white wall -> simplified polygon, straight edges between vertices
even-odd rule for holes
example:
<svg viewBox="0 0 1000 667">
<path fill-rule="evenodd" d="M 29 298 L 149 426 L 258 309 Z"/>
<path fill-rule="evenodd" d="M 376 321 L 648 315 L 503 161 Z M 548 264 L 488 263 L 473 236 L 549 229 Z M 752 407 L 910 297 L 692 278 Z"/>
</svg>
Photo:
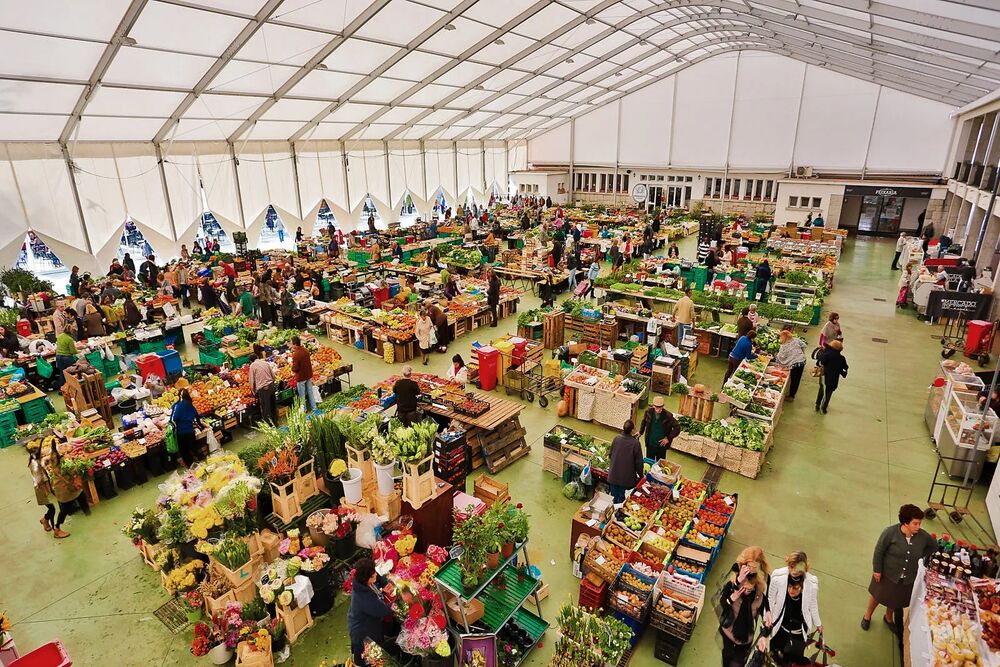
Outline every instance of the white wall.
<svg viewBox="0 0 1000 667">
<path fill-rule="evenodd" d="M 772 171 L 799 165 L 846 173 L 873 172 L 940 172 L 949 148 L 952 107 L 771 53 L 744 51 L 711 57 L 621 98 L 621 128 L 617 123 L 618 100 L 575 119 L 574 164 L 584 166 L 615 165 L 617 151 L 619 164 L 629 167 L 669 167 L 713 170 Z M 569 122 L 529 139 L 528 157 L 529 164 L 570 164 Z"/>
<path fill-rule="evenodd" d="M 787 222 L 804 223 L 810 211 L 814 218 L 817 213 L 821 213 L 825 221 L 831 226 L 836 224 L 837 220 L 829 220 L 829 211 L 831 196 L 836 195 L 843 196 L 845 186 L 841 184 L 810 183 L 806 181 L 785 181 L 780 183 L 774 219 L 777 224 L 783 224 Z M 809 206 L 803 206 L 789 207 L 790 197 L 809 197 Z M 821 198 L 819 209 L 811 206 L 812 198 Z"/>
</svg>

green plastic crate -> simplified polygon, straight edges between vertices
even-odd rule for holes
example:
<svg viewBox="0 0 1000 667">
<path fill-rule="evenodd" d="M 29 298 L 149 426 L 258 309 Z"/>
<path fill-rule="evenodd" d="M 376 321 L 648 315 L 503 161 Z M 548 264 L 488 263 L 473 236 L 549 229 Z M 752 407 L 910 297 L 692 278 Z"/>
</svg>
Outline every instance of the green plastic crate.
<svg viewBox="0 0 1000 667">
<path fill-rule="evenodd" d="M 109 360 L 105 359 L 103 362 L 103 369 L 105 377 L 108 378 L 118 375 L 120 372 L 120 362 L 118 357 L 113 358 L 115 359 Z"/>
<path fill-rule="evenodd" d="M 16 373 L 19 367 L 14 365 L 8 365 L 0 369 L 0 377 L 5 377 L 12 374 Z"/>
<path fill-rule="evenodd" d="M 243 355 L 238 357 L 229 357 L 230 360 L 230 364 L 233 369 L 237 369 L 242 367 L 250 363 L 252 355 Z"/>
<path fill-rule="evenodd" d="M 225 355 L 217 350 L 213 351 L 209 348 L 199 348 L 199 360 L 200 364 L 204 364 L 216 366 L 222 366 L 225 361 Z"/>
<path fill-rule="evenodd" d="M 22 409 L 26 423 L 39 423 L 44 420 L 50 411 L 49 405 L 46 398 L 42 397 L 28 402 L 22 405 Z"/>
<path fill-rule="evenodd" d="M 154 341 L 143 341 L 139 343 L 139 351 L 144 354 L 149 353 L 153 353 L 165 350 L 165 343 L 162 338 Z"/>
<path fill-rule="evenodd" d="M 102 369 L 103 365 L 104 357 L 100 351 L 93 351 L 86 354 L 85 357 L 88 362 L 97 369 Z"/>
<path fill-rule="evenodd" d="M 206 341 L 213 344 L 217 345 L 221 343 L 221 337 L 216 334 L 213 329 L 205 328 L 203 331 Z"/>
</svg>

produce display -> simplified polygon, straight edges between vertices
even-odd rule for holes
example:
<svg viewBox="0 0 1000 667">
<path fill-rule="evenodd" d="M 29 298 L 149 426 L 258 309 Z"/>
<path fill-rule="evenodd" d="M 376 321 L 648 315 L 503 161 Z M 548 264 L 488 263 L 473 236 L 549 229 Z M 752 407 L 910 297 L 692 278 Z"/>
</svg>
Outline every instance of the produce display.
<svg viewBox="0 0 1000 667">
<path fill-rule="evenodd" d="M 556 643 L 553 657 L 550 662 L 550 667 L 577 667 L 596 664 L 613 665 L 617 663 L 632 644 L 633 632 L 627 625 L 613 617 L 600 615 L 569 604 L 563 604 L 557 617 L 560 631 L 560 636 Z"/>
<path fill-rule="evenodd" d="M 755 451 L 764 451 L 768 435 L 768 429 L 763 423 L 757 420 L 740 418 L 733 418 L 713 420 L 708 422 L 700 422 L 684 416 L 679 416 L 678 421 L 682 430 L 693 435 L 702 435 L 723 443 Z"/>
</svg>

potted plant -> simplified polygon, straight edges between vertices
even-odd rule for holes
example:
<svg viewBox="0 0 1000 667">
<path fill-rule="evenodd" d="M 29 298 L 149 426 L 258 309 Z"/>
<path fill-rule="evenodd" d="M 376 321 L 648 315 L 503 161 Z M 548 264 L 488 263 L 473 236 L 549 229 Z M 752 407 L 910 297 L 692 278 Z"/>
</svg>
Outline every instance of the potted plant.
<svg viewBox="0 0 1000 667">
<path fill-rule="evenodd" d="M 239 641 L 239 631 L 243 624 L 243 620 L 239 612 L 240 607 L 239 603 L 230 603 L 225 611 L 214 614 L 208 623 L 204 622 L 195 623 L 191 652 L 195 657 L 208 656 L 210 661 L 216 665 L 225 665 L 232 659 L 234 650 Z"/>
<path fill-rule="evenodd" d="M 203 596 L 200 590 L 196 589 L 181 594 L 181 601 L 182 605 L 185 610 L 187 617 L 189 623 L 194 623 L 201 620 L 203 614 L 204 600 Z"/>
<path fill-rule="evenodd" d="M 509 507 L 505 524 L 508 530 L 508 534 L 515 545 L 523 544 L 528 539 L 529 525 L 529 516 L 523 509 L 523 503 L 518 503 L 513 507 Z"/>
</svg>

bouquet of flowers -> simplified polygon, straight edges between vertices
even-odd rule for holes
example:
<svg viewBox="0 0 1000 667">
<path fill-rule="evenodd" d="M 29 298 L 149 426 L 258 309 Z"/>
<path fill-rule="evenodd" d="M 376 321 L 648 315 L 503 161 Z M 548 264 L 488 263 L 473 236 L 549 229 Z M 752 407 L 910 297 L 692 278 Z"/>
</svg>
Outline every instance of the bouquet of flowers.
<svg viewBox="0 0 1000 667">
<path fill-rule="evenodd" d="M 365 640 L 362 658 L 369 667 L 396 667 L 397 663 L 380 645 L 370 640 Z"/>
<path fill-rule="evenodd" d="M 432 591 L 415 583 L 400 583 L 398 587 L 398 593 L 394 607 L 395 613 L 403 625 L 397 640 L 398 645 L 406 652 L 415 655 L 425 656 L 436 655 L 444 658 L 451 654 L 446 630 L 447 622 L 440 597 Z"/>
<path fill-rule="evenodd" d="M 217 613 L 207 622 L 199 622 L 195 624 L 191 651 L 194 656 L 198 657 L 206 655 L 213 647 L 223 643 L 230 649 L 234 649 L 240 641 L 240 630 L 245 625 L 240 612 L 241 608 L 240 603 L 229 603 L 224 611 Z"/>
<path fill-rule="evenodd" d="M 204 567 L 203 561 L 195 559 L 186 562 L 178 566 L 166 573 L 164 580 L 164 584 L 169 593 L 174 594 L 192 590 L 198 585 L 200 575 Z"/>
<path fill-rule="evenodd" d="M 126 524 L 123 526 L 122 531 L 135 545 L 144 542 L 151 544 L 156 544 L 159 540 L 157 536 L 157 532 L 160 527 L 160 519 L 156 512 L 150 509 L 144 509 L 136 507 Z"/>
<path fill-rule="evenodd" d="M 194 612 L 200 610 L 204 605 L 204 597 L 200 589 L 193 589 L 182 594 L 181 599 L 182 605 L 187 612 Z"/>
<path fill-rule="evenodd" d="M 286 560 L 280 559 L 267 567 L 261 575 L 257 583 L 261 598 L 267 604 L 277 603 L 293 609 L 295 605 L 295 599 L 290 587 L 301 564 L 297 566 L 293 563 L 294 559 Z"/>
<path fill-rule="evenodd" d="M 317 572 L 323 569 L 330 560 L 330 556 L 326 552 L 324 548 L 320 546 L 314 546 L 303 549 L 296 555 L 302 561 L 301 570 L 307 572 Z"/>
<path fill-rule="evenodd" d="M 436 565 L 441 567 L 448 558 L 448 553 L 446 549 L 437 545 L 429 545 L 426 550 L 426 555 L 428 559 L 432 561 Z"/>
</svg>

